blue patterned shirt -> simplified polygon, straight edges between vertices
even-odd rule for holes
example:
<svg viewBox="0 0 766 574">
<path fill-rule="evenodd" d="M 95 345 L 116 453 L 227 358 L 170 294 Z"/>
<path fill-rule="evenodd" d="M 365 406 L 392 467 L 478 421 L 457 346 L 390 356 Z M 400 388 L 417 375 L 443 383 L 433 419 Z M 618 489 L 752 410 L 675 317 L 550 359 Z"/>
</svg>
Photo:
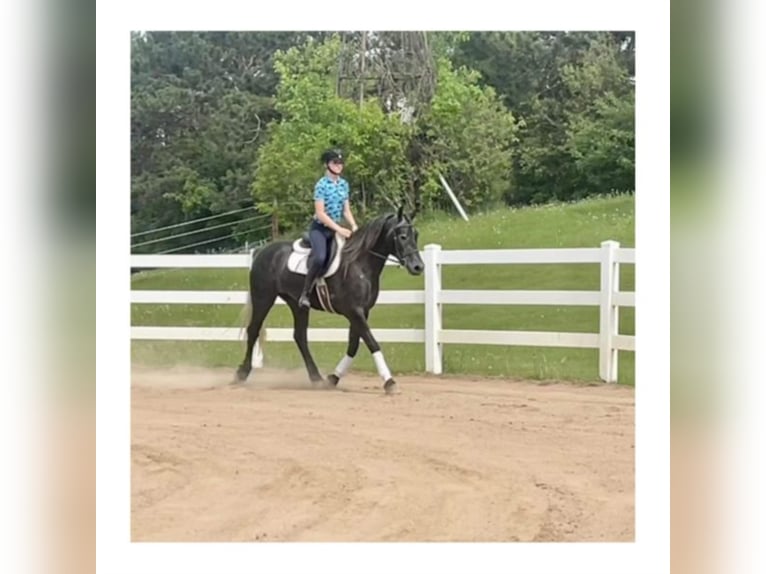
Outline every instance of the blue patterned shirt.
<svg viewBox="0 0 766 574">
<path fill-rule="evenodd" d="M 342 218 L 344 205 L 349 196 L 349 187 L 347 181 L 341 177 L 335 182 L 326 175 L 316 183 L 314 193 L 314 200 L 323 200 L 326 214 L 337 223 L 340 223 Z"/>
</svg>

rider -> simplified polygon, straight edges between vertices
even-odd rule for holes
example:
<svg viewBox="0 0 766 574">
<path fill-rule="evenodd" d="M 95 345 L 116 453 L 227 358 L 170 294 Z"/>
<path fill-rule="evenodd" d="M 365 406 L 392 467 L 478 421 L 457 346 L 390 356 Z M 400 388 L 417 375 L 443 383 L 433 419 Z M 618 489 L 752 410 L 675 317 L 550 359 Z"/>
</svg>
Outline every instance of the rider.
<svg viewBox="0 0 766 574">
<path fill-rule="evenodd" d="M 349 195 L 349 187 L 347 181 L 340 176 L 344 166 L 344 160 L 342 152 L 338 149 L 329 149 L 322 154 L 320 160 L 325 165 L 326 171 L 325 175 L 316 183 L 314 191 L 314 208 L 315 212 L 309 228 L 309 236 L 311 247 L 310 266 L 307 273 L 302 293 L 299 299 L 299 306 L 310 308 L 309 294 L 317 276 L 324 267 L 335 232 L 347 238 L 358 228 L 350 208 Z M 339 225 L 343 217 L 351 226 L 351 230 Z"/>
</svg>

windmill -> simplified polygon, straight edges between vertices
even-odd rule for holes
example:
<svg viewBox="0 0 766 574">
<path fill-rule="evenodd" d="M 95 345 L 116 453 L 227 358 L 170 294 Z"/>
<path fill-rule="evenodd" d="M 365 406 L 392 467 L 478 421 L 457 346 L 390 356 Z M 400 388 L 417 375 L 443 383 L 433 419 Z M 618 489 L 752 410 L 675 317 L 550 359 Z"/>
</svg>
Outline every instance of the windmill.
<svg viewBox="0 0 766 574">
<path fill-rule="evenodd" d="M 404 123 L 411 123 L 419 112 L 429 104 L 436 86 L 436 68 L 432 52 L 428 43 L 428 33 L 424 31 L 409 32 L 349 32 L 342 35 L 343 46 L 339 57 L 337 94 L 362 103 L 366 97 L 375 97 L 387 113 L 399 113 Z"/>
</svg>

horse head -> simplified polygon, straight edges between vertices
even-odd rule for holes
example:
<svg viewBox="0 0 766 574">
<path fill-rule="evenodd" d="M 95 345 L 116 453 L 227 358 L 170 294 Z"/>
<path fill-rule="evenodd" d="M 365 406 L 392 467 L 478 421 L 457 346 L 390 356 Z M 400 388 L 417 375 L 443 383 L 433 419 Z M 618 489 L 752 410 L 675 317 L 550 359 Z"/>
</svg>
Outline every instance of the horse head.
<svg viewBox="0 0 766 574">
<path fill-rule="evenodd" d="M 391 252 L 410 274 L 415 275 L 420 275 L 424 270 L 425 265 L 420 255 L 418 247 L 418 231 L 411 222 L 415 214 L 414 212 L 411 217 L 404 214 L 404 207 L 400 206 L 396 214 L 395 218 L 391 218 L 388 230 L 386 236 L 389 241 L 389 248 Z"/>
</svg>

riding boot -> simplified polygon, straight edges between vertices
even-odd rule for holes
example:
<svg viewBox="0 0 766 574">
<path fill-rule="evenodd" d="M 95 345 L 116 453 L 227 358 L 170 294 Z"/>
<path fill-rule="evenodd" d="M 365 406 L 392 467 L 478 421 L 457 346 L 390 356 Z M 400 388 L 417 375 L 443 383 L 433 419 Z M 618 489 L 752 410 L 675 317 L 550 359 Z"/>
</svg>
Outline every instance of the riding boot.
<svg viewBox="0 0 766 574">
<path fill-rule="evenodd" d="M 307 272 L 303 290 L 299 299 L 299 306 L 307 308 L 311 307 L 309 295 L 316 280 L 324 267 L 328 251 L 328 243 L 332 236 L 329 231 L 320 224 L 315 221 L 310 229 L 309 235 L 311 246 L 311 251 L 308 260 Z"/>
<path fill-rule="evenodd" d="M 307 273 L 303 289 L 298 302 L 300 307 L 310 308 L 311 305 L 309 296 L 319 271 L 319 265 L 313 263 L 307 272 Z"/>
</svg>

